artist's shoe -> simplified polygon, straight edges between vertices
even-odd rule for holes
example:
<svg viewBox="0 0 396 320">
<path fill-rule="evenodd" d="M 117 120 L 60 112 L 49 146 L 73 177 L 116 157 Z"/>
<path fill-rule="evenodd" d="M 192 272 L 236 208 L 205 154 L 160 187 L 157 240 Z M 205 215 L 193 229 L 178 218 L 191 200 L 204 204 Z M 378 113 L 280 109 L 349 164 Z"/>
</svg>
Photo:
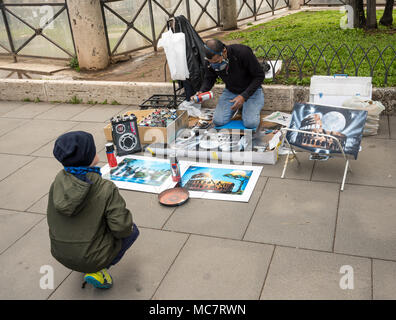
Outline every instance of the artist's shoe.
<svg viewBox="0 0 396 320">
<path fill-rule="evenodd" d="M 108 272 L 106 268 L 103 269 L 95 273 L 89 273 L 85 274 L 84 279 L 85 282 L 91 284 L 96 288 L 105 289 L 111 288 L 113 284 L 113 281 L 111 276 Z"/>
</svg>

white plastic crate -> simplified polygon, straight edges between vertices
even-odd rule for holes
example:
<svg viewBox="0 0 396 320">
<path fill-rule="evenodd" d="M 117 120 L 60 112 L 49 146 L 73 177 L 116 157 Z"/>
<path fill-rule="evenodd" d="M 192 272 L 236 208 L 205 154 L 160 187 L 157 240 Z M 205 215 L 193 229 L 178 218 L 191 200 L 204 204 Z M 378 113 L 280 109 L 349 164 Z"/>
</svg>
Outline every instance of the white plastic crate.
<svg viewBox="0 0 396 320">
<path fill-rule="evenodd" d="M 335 75 L 333 76 L 311 76 L 310 95 L 310 103 L 335 106 L 342 106 L 344 101 L 354 96 L 359 96 L 365 99 L 371 99 L 372 95 L 372 77 L 355 77 L 344 75 Z"/>
</svg>

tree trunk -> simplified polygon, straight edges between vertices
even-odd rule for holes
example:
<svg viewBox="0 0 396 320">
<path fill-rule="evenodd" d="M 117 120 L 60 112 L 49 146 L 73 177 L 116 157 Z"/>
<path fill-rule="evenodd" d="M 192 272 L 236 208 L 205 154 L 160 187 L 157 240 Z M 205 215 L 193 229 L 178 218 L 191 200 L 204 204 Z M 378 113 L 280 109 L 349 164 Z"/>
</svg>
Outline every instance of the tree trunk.
<svg viewBox="0 0 396 320">
<path fill-rule="evenodd" d="M 363 3 L 363 0 L 350 0 L 350 4 L 352 7 L 354 11 L 354 17 L 353 24 L 354 28 L 361 28 L 365 26 L 366 25 L 366 21 Z"/>
<path fill-rule="evenodd" d="M 370 29 L 372 29 L 377 28 L 376 11 L 376 0 L 367 0 L 367 18 L 366 27 Z"/>
<path fill-rule="evenodd" d="M 384 25 L 385 26 L 391 26 L 393 22 L 393 20 L 392 13 L 394 4 L 394 0 L 387 0 L 383 16 L 382 17 L 380 20 L 380 24 Z"/>
</svg>

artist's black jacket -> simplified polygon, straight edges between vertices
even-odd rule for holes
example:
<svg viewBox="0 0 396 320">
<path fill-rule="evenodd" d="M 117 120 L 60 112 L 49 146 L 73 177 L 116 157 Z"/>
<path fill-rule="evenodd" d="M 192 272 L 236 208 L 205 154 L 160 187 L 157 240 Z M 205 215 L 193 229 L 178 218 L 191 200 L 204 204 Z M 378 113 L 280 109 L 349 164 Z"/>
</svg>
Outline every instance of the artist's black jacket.
<svg viewBox="0 0 396 320">
<path fill-rule="evenodd" d="M 194 91 L 194 94 L 201 87 L 205 72 L 205 59 L 204 61 L 205 54 L 204 47 L 204 43 L 198 34 L 188 20 L 182 15 L 175 17 L 175 32 L 182 32 L 185 34 L 186 48 L 186 53 L 187 63 L 190 75 L 188 80 Z"/>
<path fill-rule="evenodd" d="M 227 89 L 236 94 L 242 95 L 246 101 L 261 85 L 264 79 L 264 72 L 252 50 L 252 49 L 247 46 L 239 44 L 234 44 L 226 46 L 229 64 L 225 70 L 217 72 L 212 69 L 209 62 L 206 60 L 206 70 L 204 80 L 202 85 L 200 91 L 204 92 L 210 90 L 215 83 L 217 76 L 221 78 L 225 84 Z"/>
</svg>

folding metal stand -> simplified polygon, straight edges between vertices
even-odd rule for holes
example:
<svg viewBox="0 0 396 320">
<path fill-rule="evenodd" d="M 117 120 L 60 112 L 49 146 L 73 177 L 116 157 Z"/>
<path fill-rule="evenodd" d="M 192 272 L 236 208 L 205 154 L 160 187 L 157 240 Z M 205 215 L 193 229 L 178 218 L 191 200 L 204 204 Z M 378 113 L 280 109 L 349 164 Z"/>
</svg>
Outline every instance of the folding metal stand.
<svg viewBox="0 0 396 320">
<path fill-rule="evenodd" d="M 337 143 L 341 151 L 345 161 L 345 166 L 344 173 L 341 186 L 341 191 L 343 191 L 346 178 L 348 170 L 352 172 L 351 167 L 350 169 L 349 159 L 348 159 L 340 142 L 337 138 L 331 135 L 326 134 L 314 133 L 313 132 L 294 129 L 287 128 L 283 128 L 281 129 L 283 136 L 283 141 L 287 141 L 286 142 L 289 148 L 292 152 L 294 156 L 297 161 L 298 165 L 300 165 L 300 162 L 293 147 L 291 146 L 286 137 L 286 135 L 287 131 L 294 132 L 302 133 L 311 135 L 325 137 L 334 139 Z M 288 163 L 289 159 L 290 153 L 287 153 L 287 155 L 282 173 L 281 177 L 282 179 L 284 178 Z M 317 155 L 317 153 L 311 153 L 311 155 Z M 330 153 L 327 155 L 331 155 L 331 151 Z"/>
</svg>

